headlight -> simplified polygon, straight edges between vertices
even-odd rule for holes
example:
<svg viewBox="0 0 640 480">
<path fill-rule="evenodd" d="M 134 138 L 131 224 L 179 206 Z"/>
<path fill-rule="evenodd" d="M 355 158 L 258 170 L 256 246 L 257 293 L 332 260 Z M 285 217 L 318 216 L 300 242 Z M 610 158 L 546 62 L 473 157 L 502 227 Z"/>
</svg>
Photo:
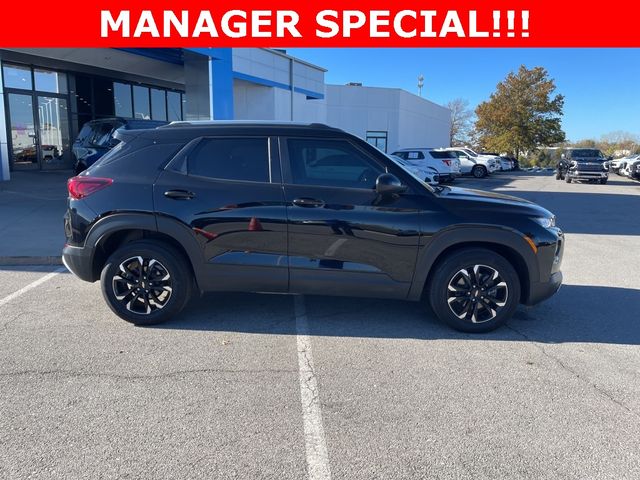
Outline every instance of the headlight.
<svg viewBox="0 0 640 480">
<path fill-rule="evenodd" d="M 553 217 L 534 217 L 531 219 L 540 225 L 544 228 L 550 228 L 555 227 L 556 223 L 556 219 L 555 216 L 551 216 Z"/>
</svg>

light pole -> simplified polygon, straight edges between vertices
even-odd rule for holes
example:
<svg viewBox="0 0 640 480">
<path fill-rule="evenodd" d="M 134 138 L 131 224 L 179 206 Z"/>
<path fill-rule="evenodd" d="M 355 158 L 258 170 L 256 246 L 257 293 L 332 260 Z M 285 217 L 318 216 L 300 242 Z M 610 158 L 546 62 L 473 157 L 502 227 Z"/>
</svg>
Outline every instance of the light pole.
<svg viewBox="0 0 640 480">
<path fill-rule="evenodd" d="M 418 82 L 417 84 L 419 92 L 419 96 L 422 96 L 422 90 L 424 83 L 424 77 L 421 73 L 417 78 Z"/>
</svg>

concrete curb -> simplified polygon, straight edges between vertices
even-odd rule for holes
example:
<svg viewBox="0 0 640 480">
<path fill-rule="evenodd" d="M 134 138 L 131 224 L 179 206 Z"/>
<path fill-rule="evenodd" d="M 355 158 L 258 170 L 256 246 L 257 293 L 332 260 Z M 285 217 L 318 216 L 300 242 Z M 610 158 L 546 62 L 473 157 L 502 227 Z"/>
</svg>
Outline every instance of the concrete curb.
<svg viewBox="0 0 640 480">
<path fill-rule="evenodd" d="M 0 256 L 0 266 L 12 266 L 35 265 L 62 265 L 62 260 L 60 256 Z"/>
</svg>

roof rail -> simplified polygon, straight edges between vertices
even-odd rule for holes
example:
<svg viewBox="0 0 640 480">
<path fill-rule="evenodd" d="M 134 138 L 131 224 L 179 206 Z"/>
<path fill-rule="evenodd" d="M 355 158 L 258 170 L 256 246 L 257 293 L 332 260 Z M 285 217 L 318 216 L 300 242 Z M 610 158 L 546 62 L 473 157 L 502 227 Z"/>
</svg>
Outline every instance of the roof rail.
<svg viewBox="0 0 640 480">
<path fill-rule="evenodd" d="M 231 126 L 248 125 L 271 126 L 302 126 L 318 128 L 325 128 L 330 129 L 331 127 L 325 124 L 319 123 L 292 122 L 267 120 L 193 120 L 191 121 L 173 121 L 169 124 L 158 127 L 159 128 L 195 127 L 202 126 Z"/>
</svg>

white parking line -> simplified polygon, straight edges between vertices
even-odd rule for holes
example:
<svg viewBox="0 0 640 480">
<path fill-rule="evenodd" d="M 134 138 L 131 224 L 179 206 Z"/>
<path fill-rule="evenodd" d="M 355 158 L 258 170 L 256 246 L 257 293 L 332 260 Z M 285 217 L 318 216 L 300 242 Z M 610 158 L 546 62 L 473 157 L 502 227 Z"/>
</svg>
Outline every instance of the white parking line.
<svg viewBox="0 0 640 480">
<path fill-rule="evenodd" d="M 323 426 L 321 409 L 317 382 L 314 369 L 312 351 L 305 305 L 303 296 L 294 296 L 294 308 L 296 320 L 297 346 L 301 400 L 303 416 L 306 454 L 308 476 L 309 480 L 329 480 L 331 476 Z"/>
<path fill-rule="evenodd" d="M 44 283 L 52 278 L 58 274 L 66 271 L 66 268 L 62 267 L 46 275 L 5 297 L 0 300 L 0 307 L 6 304 L 14 299 Z"/>
</svg>

